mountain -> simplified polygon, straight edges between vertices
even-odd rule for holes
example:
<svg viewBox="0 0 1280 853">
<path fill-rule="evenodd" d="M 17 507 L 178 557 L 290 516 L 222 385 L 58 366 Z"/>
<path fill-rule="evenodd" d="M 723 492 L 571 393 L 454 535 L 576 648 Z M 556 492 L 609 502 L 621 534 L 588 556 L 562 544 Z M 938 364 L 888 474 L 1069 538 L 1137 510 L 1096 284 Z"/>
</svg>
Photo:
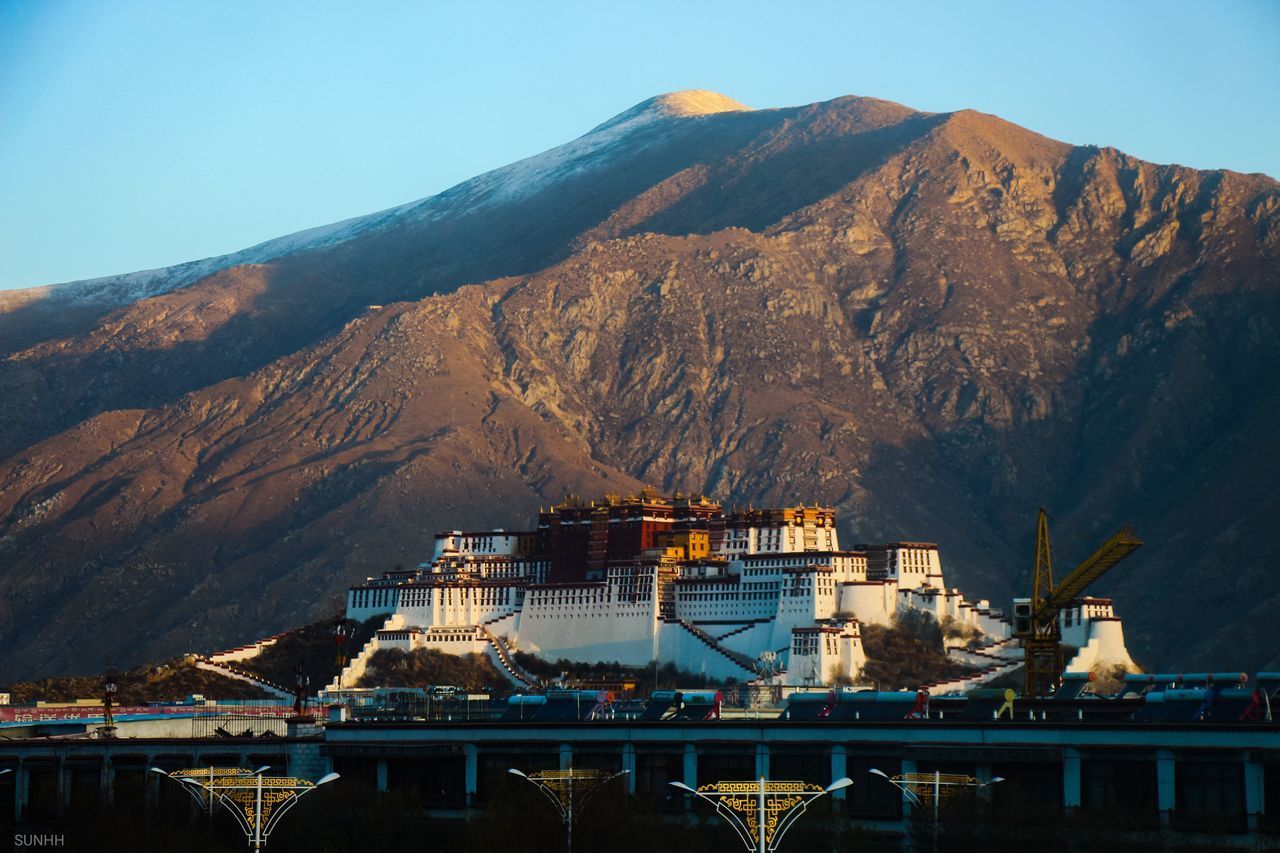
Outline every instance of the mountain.
<svg viewBox="0 0 1280 853">
<path fill-rule="evenodd" d="M 1270 483 L 1280 471 L 1280 386 L 1271 367 L 1280 355 L 1280 184 L 1266 176 L 1148 164 L 1113 149 L 1066 145 L 976 111 L 934 114 L 858 96 L 784 110 L 748 110 L 724 96 L 701 92 L 658 96 L 565 145 L 416 203 L 152 277 L 142 295 L 111 284 L 112 297 L 77 312 L 83 283 L 12 297 L 0 324 L 8 348 L 0 375 L 0 680 L 84 669 L 86 655 L 113 656 L 119 664 L 230 644 L 329 614 L 351 580 L 424 557 L 438 528 L 528 525 L 539 506 L 571 493 L 628 492 L 646 483 L 755 505 L 817 500 L 839 508 L 846 542 L 915 537 L 940 542 L 951 583 L 998 603 L 1026 589 L 1037 506 L 1053 509 L 1059 566 L 1067 567 L 1127 521 L 1148 543 L 1094 590 L 1115 596 L 1134 656 L 1151 667 L 1280 668 L 1270 616 L 1280 604 L 1280 584 L 1265 568 L 1280 557 L 1268 520 L 1280 509 Z M 39 305 L 62 321 L 39 327 Z"/>
</svg>

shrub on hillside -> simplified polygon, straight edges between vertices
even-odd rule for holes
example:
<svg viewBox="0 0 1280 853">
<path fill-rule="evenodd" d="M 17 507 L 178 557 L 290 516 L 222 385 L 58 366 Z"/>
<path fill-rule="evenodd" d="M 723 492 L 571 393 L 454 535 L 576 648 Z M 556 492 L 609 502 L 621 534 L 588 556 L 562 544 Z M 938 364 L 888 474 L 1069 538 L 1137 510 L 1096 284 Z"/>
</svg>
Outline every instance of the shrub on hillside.
<svg viewBox="0 0 1280 853">
<path fill-rule="evenodd" d="M 488 657 L 478 654 L 452 655 L 432 649 L 416 649 L 411 652 L 395 649 L 380 649 L 371 656 L 365 674 L 359 681 L 359 687 L 425 687 L 441 685 L 459 686 L 469 691 L 478 691 L 483 688 L 494 689 L 508 684 L 507 678 L 498 672 Z"/>
</svg>

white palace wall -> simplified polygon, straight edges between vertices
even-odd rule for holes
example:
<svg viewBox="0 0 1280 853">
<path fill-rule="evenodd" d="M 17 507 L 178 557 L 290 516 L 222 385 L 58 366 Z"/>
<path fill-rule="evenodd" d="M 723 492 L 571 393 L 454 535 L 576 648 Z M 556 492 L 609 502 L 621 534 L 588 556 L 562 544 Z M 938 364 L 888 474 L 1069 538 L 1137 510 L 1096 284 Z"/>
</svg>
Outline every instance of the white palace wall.
<svg viewBox="0 0 1280 853">
<path fill-rule="evenodd" d="M 837 613 L 850 614 L 862 624 L 890 625 L 897 610 L 897 584 L 892 581 L 858 581 L 839 584 Z"/>
<path fill-rule="evenodd" d="M 657 631 L 658 647 L 656 658 L 660 664 L 673 663 L 680 669 L 712 678 L 724 680 L 731 677 L 741 681 L 751 677 L 755 674 L 741 667 L 723 654 L 713 649 L 678 622 L 659 622 Z"/>
<path fill-rule="evenodd" d="M 521 650 L 532 652 L 546 659 L 564 658 L 582 661 L 615 661 L 629 665 L 648 665 L 657 655 L 656 641 L 657 605 L 655 596 L 633 603 L 612 599 L 610 584 L 535 587 L 529 588 L 522 611 L 515 621 L 513 638 Z"/>
<path fill-rule="evenodd" d="M 362 651 L 341 679 L 344 686 L 358 679 L 373 647 L 434 648 L 451 653 L 500 653 L 502 644 L 550 660 L 613 661 L 632 666 L 673 663 L 684 670 L 717 678 L 751 678 L 744 661 L 773 650 L 785 665 L 798 648 L 805 653 L 792 665 L 819 671 L 825 681 L 832 666 L 850 675 L 862 670 L 861 625 L 889 625 L 905 609 L 916 609 L 978 629 L 990 640 L 1005 641 L 1010 635 L 1010 623 L 986 601 L 968 602 L 957 590 L 945 588 L 937 547 L 926 543 L 894 543 L 852 552 L 839 552 L 833 526 L 805 539 L 803 529 L 741 528 L 734 543 L 710 559 L 680 562 L 665 554 L 649 554 L 632 562 L 610 564 L 606 582 L 546 585 L 550 559 L 532 554 L 532 534 L 500 531 L 438 534 L 435 559 L 414 572 L 395 571 L 349 590 L 347 616 L 362 621 L 379 614 L 393 615 L 370 647 Z M 1081 650 L 1071 664 L 1076 670 L 1113 662 L 1133 666 L 1108 599 L 1083 599 L 1064 618 L 1064 639 Z M 819 541 L 820 550 L 798 549 Z M 802 636 L 814 631 L 820 642 Z"/>
</svg>

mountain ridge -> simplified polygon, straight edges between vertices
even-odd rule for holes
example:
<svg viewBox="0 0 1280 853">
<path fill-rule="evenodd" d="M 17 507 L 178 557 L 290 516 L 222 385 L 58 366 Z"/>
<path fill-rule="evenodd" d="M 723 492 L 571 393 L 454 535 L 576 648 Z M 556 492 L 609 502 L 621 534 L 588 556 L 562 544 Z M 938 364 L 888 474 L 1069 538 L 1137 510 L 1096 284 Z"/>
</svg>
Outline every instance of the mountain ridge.
<svg viewBox="0 0 1280 853">
<path fill-rule="evenodd" d="M 1280 396 L 1266 366 L 1276 354 L 1280 187 L 1269 178 L 1147 164 L 1112 150 L 1063 144 L 978 112 L 930 114 L 872 99 L 847 98 L 805 107 L 712 114 L 677 123 L 680 133 L 647 138 L 590 178 L 564 171 L 537 199 L 509 199 L 510 214 L 440 227 L 489 237 L 498 261 L 444 239 L 426 255 L 412 229 L 215 275 L 189 287 L 121 308 L 89 334 L 31 346 L 2 362 L 11 446 L 0 451 L 0 632 L 17 674 L 72 665 L 67 639 L 100 636 L 112 622 L 94 608 L 124 596 L 128 631 L 107 643 L 123 660 L 222 644 L 324 614 L 348 581 L 421 556 L 436 528 L 527 524 L 533 509 L 562 495 L 628 491 L 647 483 L 748 504 L 822 500 L 840 509 L 848 542 L 909 535 L 941 542 L 949 573 L 968 594 L 999 600 L 1021 590 L 1034 507 L 1047 502 L 1064 520 L 1064 560 L 1131 520 L 1149 541 L 1140 561 L 1109 580 L 1138 658 L 1164 665 L 1274 664 L 1265 622 L 1280 593 L 1260 569 L 1277 548 L 1243 534 L 1277 508 L 1257 472 L 1280 468 L 1266 425 L 1280 412 Z M 1165 620 L 1218 619 L 1189 650 Z M 1220 600 L 1184 592 L 1213 586 L 1216 576 L 1230 581 Z M 40 399 L 65 400 L 58 417 L 41 416 Z"/>
</svg>

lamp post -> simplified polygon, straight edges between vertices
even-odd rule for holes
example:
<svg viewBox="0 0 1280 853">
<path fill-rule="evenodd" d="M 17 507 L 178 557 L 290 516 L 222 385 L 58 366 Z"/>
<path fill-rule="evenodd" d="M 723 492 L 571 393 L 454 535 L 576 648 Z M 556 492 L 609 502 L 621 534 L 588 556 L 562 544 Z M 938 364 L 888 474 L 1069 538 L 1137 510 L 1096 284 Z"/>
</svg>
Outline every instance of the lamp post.
<svg viewBox="0 0 1280 853">
<path fill-rule="evenodd" d="M 151 768 L 152 771 L 172 778 L 190 791 L 202 805 L 212 810 L 214 800 L 228 809 L 236 818 L 254 850 L 261 850 L 266 843 L 269 835 L 284 814 L 304 795 L 327 783 L 339 779 L 339 774 L 331 773 L 314 782 L 294 777 L 264 777 L 269 765 L 252 771 L 236 768 L 212 768 L 168 773 L 158 768 Z"/>
<path fill-rule="evenodd" d="M 939 817 L 941 799 L 945 796 L 951 796 L 963 790 L 974 791 L 1005 780 L 1001 777 L 996 777 L 987 782 L 979 782 L 975 777 L 953 774 L 943 774 L 938 771 L 931 773 L 908 773 L 891 777 L 878 769 L 872 768 L 869 772 L 884 779 L 900 789 L 912 804 L 923 810 L 927 808 L 925 801 L 931 801 L 931 818 L 935 825 Z"/>
<path fill-rule="evenodd" d="M 212 817 L 216 797 L 209 788 L 207 783 L 214 779 L 233 777 L 248 777 L 265 772 L 271 766 L 264 766 L 253 771 L 244 768 L 216 767 L 211 765 L 204 768 L 196 768 L 184 769 L 167 772 L 157 767 L 151 767 L 150 771 L 178 782 L 193 798 L 208 817 Z"/>
<path fill-rule="evenodd" d="M 670 785 L 713 804 L 717 812 L 727 819 L 743 841 L 748 853 L 774 853 L 786 832 L 812 801 L 824 795 L 852 785 L 852 779 L 843 776 L 825 788 L 808 783 L 791 781 L 771 781 L 762 777 L 754 781 L 726 781 L 694 788 L 674 780 Z"/>
<path fill-rule="evenodd" d="M 626 770 L 613 774 L 594 769 L 545 770 L 527 774 L 511 767 L 508 772 L 535 785 L 556 807 L 566 831 L 567 853 L 573 853 L 573 827 L 575 819 L 575 803 L 579 808 L 598 790 L 605 784 L 630 772 Z"/>
<path fill-rule="evenodd" d="M 932 773 L 913 773 L 901 774 L 891 777 L 878 769 L 872 768 L 869 772 L 884 779 L 901 790 L 908 800 L 923 812 L 929 809 L 925 801 L 931 801 L 931 822 L 933 838 L 933 848 L 937 849 L 938 823 L 940 812 L 940 802 L 944 796 L 950 797 L 964 790 L 975 791 L 993 784 L 1004 781 L 1003 777 L 996 777 L 987 782 L 980 782 L 974 777 L 956 774 L 943 774 L 936 770 Z"/>
</svg>

